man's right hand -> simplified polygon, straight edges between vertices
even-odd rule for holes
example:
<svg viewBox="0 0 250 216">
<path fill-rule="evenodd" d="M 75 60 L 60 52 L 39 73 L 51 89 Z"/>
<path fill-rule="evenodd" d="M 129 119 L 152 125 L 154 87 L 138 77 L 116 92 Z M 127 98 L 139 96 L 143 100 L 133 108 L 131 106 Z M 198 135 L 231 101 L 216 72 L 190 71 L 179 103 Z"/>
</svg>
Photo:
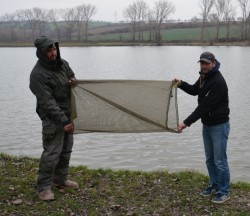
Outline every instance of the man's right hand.
<svg viewBox="0 0 250 216">
<path fill-rule="evenodd" d="M 74 131 L 74 127 L 73 123 L 71 123 L 69 124 L 64 126 L 64 131 L 68 133 L 73 133 Z"/>
</svg>

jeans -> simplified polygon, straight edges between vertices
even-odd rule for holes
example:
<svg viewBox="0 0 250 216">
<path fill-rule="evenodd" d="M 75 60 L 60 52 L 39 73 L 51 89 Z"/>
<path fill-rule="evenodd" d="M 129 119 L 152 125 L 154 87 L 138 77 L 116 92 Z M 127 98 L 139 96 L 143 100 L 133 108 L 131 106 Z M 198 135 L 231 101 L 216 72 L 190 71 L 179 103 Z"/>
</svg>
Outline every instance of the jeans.
<svg viewBox="0 0 250 216">
<path fill-rule="evenodd" d="M 227 158 L 227 152 L 226 154 L 228 137 L 230 129 L 229 121 L 225 123 L 213 126 L 209 126 L 203 125 L 203 132 L 202 130 L 203 136 L 204 146 L 206 158 L 206 163 L 210 179 L 210 185 L 218 185 L 218 193 L 228 195 L 230 191 L 230 173 Z"/>
</svg>

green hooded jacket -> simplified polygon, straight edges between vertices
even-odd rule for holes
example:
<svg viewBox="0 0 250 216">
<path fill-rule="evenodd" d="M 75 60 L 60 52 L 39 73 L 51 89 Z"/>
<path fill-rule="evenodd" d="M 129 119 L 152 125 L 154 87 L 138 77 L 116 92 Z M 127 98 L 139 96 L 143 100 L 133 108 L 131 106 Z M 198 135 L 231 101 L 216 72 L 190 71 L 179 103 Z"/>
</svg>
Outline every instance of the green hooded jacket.
<svg viewBox="0 0 250 216">
<path fill-rule="evenodd" d="M 35 41 L 35 45 L 37 49 L 36 53 L 38 60 L 32 71 L 30 75 L 30 88 L 32 92 L 37 98 L 37 106 L 36 110 L 41 120 L 48 119 L 55 121 L 58 124 L 63 124 L 64 126 L 70 123 L 71 113 L 71 108 L 70 87 L 68 83 L 69 79 L 73 78 L 74 74 L 68 63 L 65 60 L 61 59 L 59 47 L 59 43 L 44 36 L 42 36 Z M 57 47 L 57 57 L 56 61 L 49 61 L 46 55 L 47 48 L 53 44 Z"/>
</svg>

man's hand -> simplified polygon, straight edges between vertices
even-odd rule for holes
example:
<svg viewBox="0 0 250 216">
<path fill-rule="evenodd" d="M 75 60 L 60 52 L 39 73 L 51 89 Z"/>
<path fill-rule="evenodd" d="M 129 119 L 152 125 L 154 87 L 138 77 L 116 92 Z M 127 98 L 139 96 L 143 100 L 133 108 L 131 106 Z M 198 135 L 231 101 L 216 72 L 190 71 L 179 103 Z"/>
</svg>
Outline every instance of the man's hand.
<svg viewBox="0 0 250 216">
<path fill-rule="evenodd" d="M 176 78 L 171 81 L 174 83 L 174 87 L 176 87 L 176 88 L 180 86 L 182 83 L 182 81 L 178 79 L 176 79 Z"/>
<path fill-rule="evenodd" d="M 178 127 L 178 131 L 181 133 L 183 129 L 185 129 L 187 127 L 183 122 L 181 123 L 180 123 Z"/>
<path fill-rule="evenodd" d="M 74 127 L 73 123 L 71 123 L 69 124 L 64 126 L 64 131 L 68 133 L 73 133 L 74 129 Z"/>
<path fill-rule="evenodd" d="M 71 78 L 68 82 L 70 87 L 73 88 L 77 86 L 78 84 L 78 83 L 77 79 L 73 77 L 74 78 Z"/>
</svg>

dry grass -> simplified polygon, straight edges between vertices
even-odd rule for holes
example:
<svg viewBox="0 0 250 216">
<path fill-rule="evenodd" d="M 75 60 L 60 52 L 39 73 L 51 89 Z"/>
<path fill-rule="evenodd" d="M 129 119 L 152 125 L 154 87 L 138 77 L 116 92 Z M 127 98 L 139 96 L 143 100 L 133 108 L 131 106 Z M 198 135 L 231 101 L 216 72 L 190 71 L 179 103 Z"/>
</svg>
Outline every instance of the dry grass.
<svg viewBox="0 0 250 216">
<path fill-rule="evenodd" d="M 89 169 L 85 167 L 72 167 L 70 178 L 77 181 L 80 185 L 80 189 L 63 191 L 57 188 L 53 188 L 56 198 L 54 202 L 44 202 L 40 201 L 35 193 L 34 188 L 38 164 L 38 160 L 26 157 L 14 157 L 4 154 L 0 154 L 0 215 L 71 215 L 161 215 L 219 215 L 239 215 L 243 216 L 250 215 L 250 184 L 244 183 L 233 184 L 231 199 L 223 204 L 215 204 L 210 201 L 210 198 L 203 198 L 197 193 L 207 186 L 208 178 L 196 172 L 189 171 L 171 174 L 165 172 L 116 171 L 99 169 L 95 170 Z"/>
</svg>

